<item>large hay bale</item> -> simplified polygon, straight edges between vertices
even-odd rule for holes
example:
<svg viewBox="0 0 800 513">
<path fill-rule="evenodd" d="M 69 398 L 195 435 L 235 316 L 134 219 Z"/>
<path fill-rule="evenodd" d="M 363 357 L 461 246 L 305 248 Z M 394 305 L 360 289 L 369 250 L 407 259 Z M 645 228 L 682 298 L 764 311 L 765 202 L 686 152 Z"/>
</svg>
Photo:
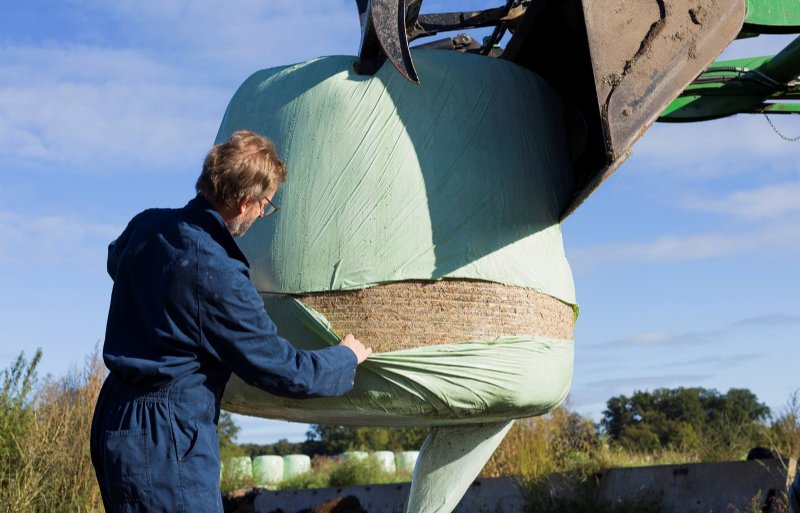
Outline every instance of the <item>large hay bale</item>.
<svg viewBox="0 0 800 513">
<path fill-rule="evenodd" d="M 387 352 L 432 345 L 463 341 L 492 339 L 500 335 L 542 336 L 557 339 L 573 339 L 574 313 L 572 306 L 550 296 L 525 288 L 473 280 L 448 279 L 439 281 L 409 281 L 386 284 L 355 291 L 340 291 L 299 295 L 298 299 L 324 315 L 339 334 L 354 333 L 363 342 L 377 352 Z"/>
</svg>

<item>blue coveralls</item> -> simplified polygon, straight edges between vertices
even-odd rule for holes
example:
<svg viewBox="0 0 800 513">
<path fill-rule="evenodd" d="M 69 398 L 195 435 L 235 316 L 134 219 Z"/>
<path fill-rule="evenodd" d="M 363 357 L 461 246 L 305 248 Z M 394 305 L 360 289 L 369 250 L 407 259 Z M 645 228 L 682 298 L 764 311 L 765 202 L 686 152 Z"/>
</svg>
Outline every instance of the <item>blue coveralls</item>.
<svg viewBox="0 0 800 513">
<path fill-rule="evenodd" d="M 107 512 L 189 513 L 223 512 L 219 488 L 220 464 L 216 430 L 222 393 L 232 371 L 249 384 L 277 395 L 295 398 L 342 395 L 352 388 L 357 362 L 354 352 L 340 345 L 317 351 L 300 351 L 276 334 L 276 327 L 264 311 L 263 302 L 249 278 L 249 265 L 216 210 L 200 194 L 181 209 L 153 209 L 142 212 L 131 221 L 120 237 L 109 246 L 108 271 L 114 281 L 103 351 L 104 361 L 110 372 L 98 398 L 91 432 L 91 455 Z"/>
</svg>

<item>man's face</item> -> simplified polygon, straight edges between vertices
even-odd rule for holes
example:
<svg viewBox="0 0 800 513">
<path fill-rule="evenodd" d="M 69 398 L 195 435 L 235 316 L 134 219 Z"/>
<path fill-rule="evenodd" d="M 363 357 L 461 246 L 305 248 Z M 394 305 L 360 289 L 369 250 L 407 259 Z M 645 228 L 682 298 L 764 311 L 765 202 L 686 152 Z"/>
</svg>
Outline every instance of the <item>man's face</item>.
<svg viewBox="0 0 800 513">
<path fill-rule="evenodd" d="M 240 237 L 250 228 L 257 218 L 264 216 L 264 209 L 269 203 L 276 191 L 272 192 L 256 200 L 249 199 L 244 201 L 240 214 L 230 220 L 226 224 L 233 237 Z"/>
</svg>

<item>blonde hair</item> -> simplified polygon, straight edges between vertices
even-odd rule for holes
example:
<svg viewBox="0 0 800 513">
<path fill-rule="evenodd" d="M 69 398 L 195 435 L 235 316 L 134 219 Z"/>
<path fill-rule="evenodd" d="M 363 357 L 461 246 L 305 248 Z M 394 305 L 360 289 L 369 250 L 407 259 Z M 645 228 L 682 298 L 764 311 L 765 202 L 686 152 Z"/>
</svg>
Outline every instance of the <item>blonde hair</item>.
<svg viewBox="0 0 800 513">
<path fill-rule="evenodd" d="M 285 182 L 287 172 L 285 164 L 278 155 L 274 144 L 268 139 L 248 130 L 237 130 L 227 141 L 213 146 L 206 157 L 201 174 L 196 183 L 196 192 L 200 193 L 215 206 L 233 207 L 244 199 L 257 199 L 276 189 Z"/>
</svg>

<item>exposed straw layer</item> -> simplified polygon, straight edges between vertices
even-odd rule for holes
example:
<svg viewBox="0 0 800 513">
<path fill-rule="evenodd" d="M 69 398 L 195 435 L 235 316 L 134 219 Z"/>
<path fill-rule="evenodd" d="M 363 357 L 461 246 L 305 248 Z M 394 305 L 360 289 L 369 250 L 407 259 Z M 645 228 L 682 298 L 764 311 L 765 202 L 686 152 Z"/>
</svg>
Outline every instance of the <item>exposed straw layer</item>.
<svg viewBox="0 0 800 513">
<path fill-rule="evenodd" d="M 306 294 L 297 296 L 304 303 L 325 315 L 339 334 L 352 333 L 376 352 L 386 352 L 431 345 L 472 340 L 484 340 L 506 335 L 535 335 L 561 339 L 573 339 L 574 318 L 572 306 L 550 296 L 524 288 L 480 281 L 448 279 L 434 282 L 426 281 L 406 281 L 376 286 L 360 290 Z"/>
</svg>

